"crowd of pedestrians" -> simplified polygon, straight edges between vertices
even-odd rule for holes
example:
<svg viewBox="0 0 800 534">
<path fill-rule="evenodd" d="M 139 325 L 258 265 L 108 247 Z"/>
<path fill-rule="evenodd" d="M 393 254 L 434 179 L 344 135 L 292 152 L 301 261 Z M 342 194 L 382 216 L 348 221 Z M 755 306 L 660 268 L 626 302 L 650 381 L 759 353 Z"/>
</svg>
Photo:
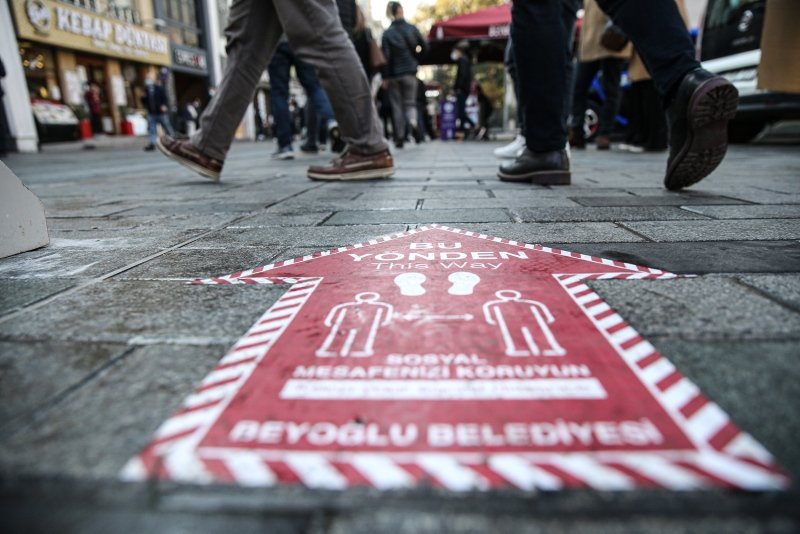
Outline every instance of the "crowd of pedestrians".
<svg viewBox="0 0 800 534">
<path fill-rule="evenodd" d="M 509 159 L 497 170 L 500 181 L 555 185 L 571 184 L 570 149 L 586 147 L 585 116 L 590 88 L 598 77 L 602 98 L 598 130 L 592 133 L 598 150 L 609 150 L 620 102 L 620 76 L 627 65 L 630 71 L 629 124 L 621 148 L 632 151 L 669 149 L 664 184 L 670 190 L 692 185 L 713 171 L 724 157 L 727 146 L 726 125 L 737 109 L 738 93 L 726 79 L 703 70 L 696 59 L 679 0 L 551 0 L 521 1 L 513 2 L 511 32 L 504 60 L 517 97 L 520 133 L 511 144 L 494 150 L 496 156 Z M 168 131 L 156 143 L 165 155 L 209 178 L 218 181 L 236 128 L 251 101 L 262 71 L 268 70 L 271 84 L 272 116 L 277 143 L 276 160 L 294 157 L 292 121 L 289 102 L 289 73 L 292 66 L 306 94 L 304 152 L 316 152 L 320 139 L 329 139 L 335 158 L 328 164 L 309 167 L 308 178 L 319 180 L 351 180 L 387 178 L 395 169 L 387 138 L 399 149 L 411 138 L 418 143 L 436 134 L 426 105 L 425 86 L 416 76 L 429 45 L 416 27 L 407 21 L 401 3 L 389 1 L 385 12 L 391 23 L 379 41 L 373 36 L 354 0 L 338 0 L 334 3 L 321 0 L 233 0 L 227 29 L 228 59 L 223 81 L 199 119 L 199 129 L 187 138 L 177 138 Z M 490 100 L 473 80 L 469 41 L 456 43 L 450 57 L 457 69 L 453 88 L 458 127 L 464 138 L 488 138 L 488 120 L 492 110 Z M 466 109 L 469 95 L 477 95 L 481 110 L 477 126 Z M 574 41 L 577 11 L 582 7 L 584 12 L 576 58 Z"/>
</svg>

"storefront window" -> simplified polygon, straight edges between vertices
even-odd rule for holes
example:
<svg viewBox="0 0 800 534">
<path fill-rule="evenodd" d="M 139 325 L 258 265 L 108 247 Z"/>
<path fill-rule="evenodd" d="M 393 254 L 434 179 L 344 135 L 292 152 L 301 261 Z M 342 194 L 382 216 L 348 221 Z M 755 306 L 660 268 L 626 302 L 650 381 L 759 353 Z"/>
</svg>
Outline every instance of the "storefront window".
<svg viewBox="0 0 800 534">
<path fill-rule="evenodd" d="M 56 81 L 56 73 L 52 50 L 44 47 L 37 47 L 26 43 L 20 45 L 19 50 L 29 92 L 31 98 L 61 100 L 60 90 Z"/>
<path fill-rule="evenodd" d="M 195 0 L 165 0 L 166 17 L 169 27 L 168 32 L 172 41 L 176 43 L 198 48 L 200 44 L 200 29 L 198 28 L 197 15 Z"/>
</svg>

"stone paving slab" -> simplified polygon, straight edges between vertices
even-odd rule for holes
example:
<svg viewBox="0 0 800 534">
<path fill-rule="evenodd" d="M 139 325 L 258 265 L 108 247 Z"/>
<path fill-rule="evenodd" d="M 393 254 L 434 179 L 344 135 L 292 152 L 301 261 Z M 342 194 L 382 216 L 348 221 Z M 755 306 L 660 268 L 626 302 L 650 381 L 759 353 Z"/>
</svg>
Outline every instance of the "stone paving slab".
<svg viewBox="0 0 800 534">
<path fill-rule="evenodd" d="M 625 243 L 543 243 L 552 247 L 661 269 L 672 272 L 686 274 L 728 273 L 797 272 L 800 268 L 800 244 L 796 241 L 727 241 L 723 242 Z"/>
<path fill-rule="evenodd" d="M 702 214 L 694 213 L 675 207 L 653 206 L 655 207 L 533 207 L 513 208 L 513 213 L 517 214 L 523 222 L 592 222 L 615 221 L 652 221 L 673 220 L 706 219 Z"/>
<path fill-rule="evenodd" d="M 236 272 L 258 265 L 264 265 L 272 262 L 277 255 L 287 247 L 283 246 L 263 246 L 265 247 L 239 248 L 221 254 L 219 249 L 179 249 L 165 253 L 152 260 L 117 275 L 114 279 L 182 279 L 191 280 L 199 278 L 206 278 L 225 275 Z"/>
<path fill-rule="evenodd" d="M 460 209 L 491 208 L 515 208 L 540 206 L 545 207 L 578 207 L 577 203 L 565 197 L 531 197 L 524 196 L 512 198 L 456 199 L 425 199 L 422 205 L 422 210 L 433 209 L 452 209 L 455 205 Z"/>
<path fill-rule="evenodd" d="M 334 226 L 316 227 L 264 227 L 257 229 L 240 229 L 234 230 L 224 229 L 192 243 L 185 248 L 219 248 L 223 249 L 243 246 L 258 247 L 270 245 L 295 245 L 299 243 L 315 246 L 331 248 L 366 241 L 372 238 L 407 230 L 407 224 L 376 224 L 369 225 Z"/>
<path fill-rule="evenodd" d="M 785 275 L 757 275 L 743 276 L 737 277 L 741 282 L 762 291 L 775 301 L 800 312 L 800 274 L 787 274 Z"/>
<path fill-rule="evenodd" d="M 10 339 L 40 339 L 106 342 L 171 342 L 198 345 L 212 343 L 231 343 L 241 336 L 270 305 L 284 292 L 285 288 L 270 286 L 207 286 L 189 285 L 182 281 L 143 281 L 129 280 L 97 283 L 60 296 L 43 308 L 27 310 L 0 323 L 0 335 Z"/>
<path fill-rule="evenodd" d="M 26 423 L 25 418 L 29 418 L 47 405 L 57 403 L 63 396 L 113 360 L 123 355 L 129 348 L 123 344 L 74 343 L 59 340 L 42 342 L 0 341 L 0 389 L 3 393 L 3 401 L 0 405 L 0 435 L 6 436 L 20 426 Z"/>
<path fill-rule="evenodd" d="M 771 219 L 769 218 L 781 219 L 800 218 L 800 205 L 747 205 L 743 206 L 697 206 L 685 207 L 686 210 L 717 219 Z"/>
<path fill-rule="evenodd" d="M 46 248 L 4 259 L 0 264 L 0 278 L 26 279 L 43 278 L 95 278 L 132 264 L 152 254 L 158 253 L 158 249 L 114 249 L 98 250 L 62 246 L 56 241 L 51 240 L 51 245 Z"/>
<path fill-rule="evenodd" d="M 654 241 L 666 242 L 673 241 L 770 240 L 793 240 L 800 239 L 800 222 L 796 219 L 749 219 L 747 220 L 729 220 L 642 222 L 626 222 L 621 225 Z"/>
<path fill-rule="evenodd" d="M 340 211 L 324 222 L 326 226 L 337 225 L 405 223 L 407 224 L 483 222 L 509 222 L 513 219 L 506 210 L 489 208 L 477 209 L 438 209 L 416 210 L 395 210 L 378 212 L 348 211 Z"/>
<path fill-rule="evenodd" d="M 71 287 L 78 282 L 70 279 L 46 279 L 42 280 L 30 279 L 6 279 L 0 278 L 0 316 L 15 310 L 20 309 Z"/>
<path fill-rule="evenodd" d="M 636 242 L 645 241 L 640 237 L 612 223 L 490 223 L 484 224 L 466 223 L 459 225 L 460 228 L 503 238 L 529 243 L 560 242 L 560 243 L 579 242 Z"/>
<path fill-rule="evenodd" d="M 711 275 L 698 278 L 690 278 L 667 280 L 591 281 L 590 285 L 639 332 L 646 337 L 667 336 L 680 339 L 704 341 L 751 340 L 782 340 L 800 342 L 800 315 L 740 283 L 733 277 Z"/>
<path fill-rule="evenodd" d="M 705 395 L 720 405 L 740 427 L 752 435 L 780 460 L 782 466 L 796 477 L 800 474 L 800 453 L 796 444 L 800 426 L 795 410 L 800 404 L 800 373 L 798 348 L 800 344 L 798 340 L 786 342 L 762 341 L 703 342 L 654 337 L 650 340 L 682 373 L 698 385 Z"/>
<path fill-rule="evenodd" d="M 746 204 L 741 200 L 713 195 L 698 195 L 675 193 L 668 194 L 641 196 L 626 195 L 614 196 L 570 196 L 570 198 L 579 204 L 589 207 L 612 206 L 670 206 L 732 204 Z"/>
<path fill-rule="evenodd" d="M 177 408 L 183 398 L 215 364 L 225 351 L 225 345 L 196 347 L 156 345 L 137 348 L 111 366 L 104 369 L 96 378 L 55 406 L 38 415 L 36 423 L 17 432 L 0 443 L 0 473 L 12 469 L 19 473 L 61 474 L 91 477 L 114 478 L 128 459 L 144 446 L 159 424 Z"/>
</svg>

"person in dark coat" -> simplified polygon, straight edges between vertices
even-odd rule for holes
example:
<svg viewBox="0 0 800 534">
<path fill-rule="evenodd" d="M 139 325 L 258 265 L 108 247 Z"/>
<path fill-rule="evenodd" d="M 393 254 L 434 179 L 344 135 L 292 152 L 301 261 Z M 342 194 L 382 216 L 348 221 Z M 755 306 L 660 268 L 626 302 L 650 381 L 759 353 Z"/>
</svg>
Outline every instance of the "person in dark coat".
<svg viewBox="0 0 800 534">
<path fill-rule="evenodd" d="M 395 126 L 394 136 L 395 144 L 398 148 L 402 148 L 408 128 L 414 133 L 415 137 L 419 135 L 418 131 L 416 97 L 417 90 L 416 75 L 419 59 L 427 53 L 428 46 L 418 29 L 405 20 L 402 5 L 398 2 L 388 2 L 387 7 L 387 16 L 393 21 L 383 35 L 381 48 L 388 63 L 384 70 L 384 89 L 388 89 L 392 107 L 393 122 Z"/>
<path fill-rule="evenodd" d="M 157 125 L 160 124 L 168 136 L 174 136 L 174 132 L 168 116 L 169 107 L 166 92 L 162 86 L 155 84 L 152 75 L 148 75 L 145 81 L 145 92 L 141 100 L 148 113 L 148 133 L 149 135 L 148 144 L 145 148 L 146 151 L 151 151 L 155 149 L 155 145 L 157 134 Z"/>
<path fill-rule="evenodd" d="M 475 129 L 475 124 L 469 117 L 466 111 L 466 103 L 471 91 L 472 82 L 471 61 L 468 52 L 469 43 L 464 39 L 456 45 L 451 53 L 451 58 L 457 65 L 457 73 L 454 88 L 454 92 L 456 96 L 457 116 L 460 124 L 460 128 L 464 133 L 466 138 L 471 131 Z"/>
</svg>

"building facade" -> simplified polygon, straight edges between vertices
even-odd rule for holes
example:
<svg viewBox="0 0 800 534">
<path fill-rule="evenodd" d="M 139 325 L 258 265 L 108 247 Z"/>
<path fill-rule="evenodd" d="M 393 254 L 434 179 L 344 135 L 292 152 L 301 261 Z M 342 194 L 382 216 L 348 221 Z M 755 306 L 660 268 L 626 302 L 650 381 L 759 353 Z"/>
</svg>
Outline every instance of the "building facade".
<svg viewBox="0 0 800 534">
<path fill-rule="evenodd" d="M 17 103 L 6 102 L 6 107 L 28 107 L 35 118 L 40 138 L 42 121 L 52 119 L 53 112 L 43 113 L 45 106 L 54 109 L 67 104 L 79 117 L 84 115 L 92 95 L 87 95 L 88 88 L 95 86 L 100 102 L 100 126 L 106 134 L 131 133 L 124 125 L 128 118 L 143 111 L 144 81 L 149 74 L 155 76 L 167 89 L 175 116 L 182 105 L 197 98 L 205 102 L 212 84 L 207 44 L 218 34 L 217 21 L 209 18 L 207 3 L 216 4 L 216 0 L 2 0 L 12 18 L 16 49 L 12 52 L 5 41 L 1 53 L 8 70 L 9 64 L 19 60 L 29 102 L 18 102 L 25 97 L 14 92 L 5 99 L 16 97 Z M 19 138 L 25 128 L 12 123 L 11 134 Z M 10 21 L 4 21 L 0 32 L 11 27 Z M 24 122 L 17 112 L 16 122 Z M 8 79 L 3 85 L 13 85 Z"/>
</svg>

